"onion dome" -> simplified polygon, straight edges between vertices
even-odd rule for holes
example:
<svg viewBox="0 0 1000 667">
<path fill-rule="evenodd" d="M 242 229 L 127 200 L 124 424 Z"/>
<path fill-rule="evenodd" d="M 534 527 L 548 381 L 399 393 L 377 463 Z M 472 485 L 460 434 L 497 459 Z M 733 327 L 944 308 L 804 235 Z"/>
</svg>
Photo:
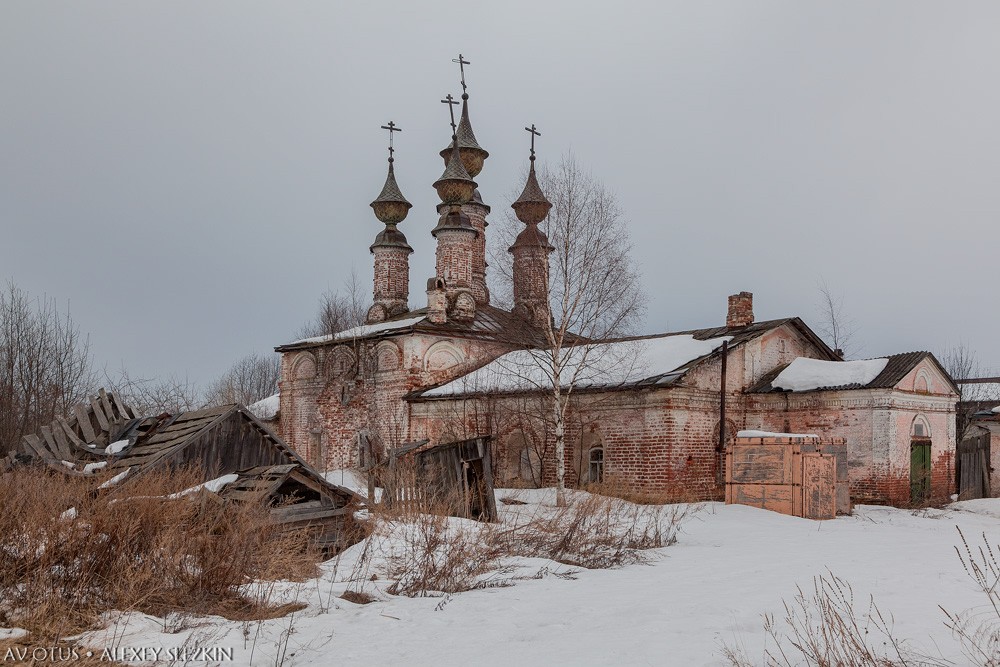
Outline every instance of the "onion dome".
<svg viewBox="0 0 1000 667">
<path fill-rule="evenodd" d="M 453 139 L 450 158 L 442 175 L 433 185 L 443 203 L 460 206 L 472 200 L 477 185 L 472 179 L 462 162 L 458 146 L 457 137 L 453 134 Z"/>
<path fill-rule="evenodd" d="M 373 209 L 376 217 L 379 221 L 389 225 L 394 225 L 403 221 L 412 205 L 402 194 L 399 188 L 394 175 L 393 160 L 390 156 L 387 178 L 380 194 L 370 205 Z"/>
<path fill-rule="evenodd" d="M 489 157 L 489 153 L 479 145 L 470 122 L 468 107 L 468 94 L 462 93 L 463 105 L 461 118 L 457 128 L 457 135 L 460 158 L 463 165 L 470 176 L 475 178 L 482 170 L 485 159 Z M 447 165 L 452 149 L 450 145 L 439 153 Z"/>
<path fill-rule="evenodd" d="M 519 198 L 511 205 L 518 219 L 529 226 L 536 225 L 544 220 L 552 206 L 543 193 L 537 180 L 534 165 L 534 159 L 532 155 L 530 168 L 526 184 Z"/>
</svg>

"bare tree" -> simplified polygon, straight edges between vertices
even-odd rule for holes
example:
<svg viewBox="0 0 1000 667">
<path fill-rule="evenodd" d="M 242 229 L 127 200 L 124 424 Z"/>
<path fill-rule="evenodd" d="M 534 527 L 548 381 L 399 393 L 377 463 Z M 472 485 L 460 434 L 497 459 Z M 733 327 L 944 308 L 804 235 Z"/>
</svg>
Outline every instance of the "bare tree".
<svg viewBox="0 0 1000 667">
<path fill-rule="evenodd" d="M 301 338 L 306 338 L 333 334 L 364 323 L 369 298 L 362 286 L 356 271 L 352 269 L 350 275 L 344 282 L 340 290 L 327 291 L 320 297 L 318 310 L 315 316 L 300 329 L 297 335 Z"/>
<path fill-rule="evenodd" d="M 89 339 L 81 333 L 68 311 L 61 313 L 55 300 L 46 297 L 33 299 L 11 281 L 0 295 L 0 455 L 14 447 L 23 435 L 34 432 L 41 426 L 68 412 L 71 407 L 85 398 L 94 390 L 95 376 L 92 369 Z"/>
<path fill-rule="evenodd" d="M 994 401 L 1000 404 L 1000 392 L 996 383 L 963 382 L 963 380 L 982 379 L 983 370 L 975 352 L 964 343 L 960 342 L 944 351 L 938 358 L 944 368 L 956 383 L 959 390 L 959 402 L 956 413 L 957 439 L 961 441 L 970 425 L 974 414 L 981 408 L 987 406 Z"/>
<path fill-rule="evenodd" d="M 252 353 L 243 357 L 233 364 L 225 374 L 210 385 L 206 393 L 205 402 L 210 405 L 224 405 L 234 403 L 250 405 L 277 393 L 280 373 L 280 358 L 277 354 L 264 355 Z"/>
<path fill-rule="evenodd" d="M 509 357 L 512 367 L 505 370 L 549 395 L 548 417 L 552 426 L 556 464 L 557 503 L 565 504 L 565 446 L 567 417 L 571 399 L 577 387 L 612 373 L 625 371 L 636 361 L 632 347 L 589 344 L 630 334 L 644 314 L 645 303 L 637 268 L 631 256 L 631 244 L 627 222 L 613 193 L 580 166 L 572 154 L 567 154 L 554 169 L 541 171 L 539 184 L 553 205 L 546 219 L 539 226 L 555 249 L 550 256 L 547 279 L 550 302 L 550 316 L 540 323 L 544 339 L 544 348 Z M 493 264 L 503 274 L 513 277 L 512 260 L 504 251 L 523 227 L 513 215 L 507 214 L 498 237 L 501 247 L 492 252 Z"/>
<path fill-rule="evenodd" d="M 856 321 L 845 315 L 843 305 L 843 296 L 834 294 L 828 286 L 825 280 L 821 280 L 818 286 L 820 294 L 820 301 L 817 307 L 820 313 L 819 329 L 828 344 L 835 350 L 839 351 L 844 359 L 855 355 L 859 350 L 855 346 L 854 341 L 857 331 Z"/>
<path fill-rule="evenodd" d="M 186 378 L 171 377 L 159 379 L 134 377 L 123 367 L 116 373 L 112 374 L 105 370 L 105 383 L 109 390 L 120 398 L 140 416 L 158 415 L 163 413 L 176 414 L 204 407 L 205 401 L 196 384 Z"/>
</svg>

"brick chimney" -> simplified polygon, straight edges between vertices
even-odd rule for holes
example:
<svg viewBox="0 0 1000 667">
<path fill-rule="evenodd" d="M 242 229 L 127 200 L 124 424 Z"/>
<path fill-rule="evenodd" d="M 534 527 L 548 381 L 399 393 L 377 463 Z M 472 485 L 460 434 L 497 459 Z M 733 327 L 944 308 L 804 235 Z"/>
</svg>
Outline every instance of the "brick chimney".
<svg viewBox="0 0 1000 667">
<path fill-rule="evenodd" d="M 727 328 L 739 328 L 748 326 L 754 322 L 753 303 L 753 294 L 749 292 L 740 292 L 739 294 L 728 296 L 728 311 L 726 323 Z"/>
</svg>

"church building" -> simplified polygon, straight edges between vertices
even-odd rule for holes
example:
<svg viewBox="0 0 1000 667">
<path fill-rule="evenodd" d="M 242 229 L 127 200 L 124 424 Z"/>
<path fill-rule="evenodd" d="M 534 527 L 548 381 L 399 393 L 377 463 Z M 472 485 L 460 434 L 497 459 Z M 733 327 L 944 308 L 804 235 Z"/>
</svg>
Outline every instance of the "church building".
<svg viewBox="0 0 1000 667">
<path fill-rule="evenodd" d="M 436 239 L 436 267 L 417 303 L 410 303 L 409 258 L 413 251 L 400 227 L 411 207 L 396 183 L 391 141 L 385 185 L 370 206 L 382 227 L 370 247 L 374 265 L 373 299 L 364 324 L 341 332 L 277 346 L 282 358 L 277 431 L 299 454 L 320 469 L 368 467 L 402 444 L 426 441 L 427 446 L 490 435 L 496 485 L 548 485 L 555 482 L 554 434 L 545 407 L 551 399 L 530 376 L 531 356 L 547 346 L 543 328 L 549 320 L 548 263 L 552 248 L 542 228 L 551 205 L 539 185 L 532 160 L 523 193 L 512 205 L 524 228 L 509 249 L 513 256 L 513 306 L 510 311 L 492 305 L 486 279 L 486 237 L 490 212 L 474 182 L 489 155 L 473 133 L 463 73 L 460 120 L 452 123 L 452 141 L 440 152 L 445 169 L 434 185 L 439 197 L 436 226 L 423 228 Z M 725 320 L 703 329 L 588 343 L 608 367 L 574 388 L 567 421 L 565 465 L 567 485 L 607 482 L 632 493 L 679 499 L 721 498 L 726 446 L 744 428 L 847 439 L 851 493 L 854 500 L 902 505 L 948 496 L 954 488 L 956 386 L 931 353 L 918 352 L 862 361 L 844 361 L 798 317 L 755 322 L 751 293 L 730 296 Z M 631 360 L 626 370 L 613 362 L 624 354 Z"/>
</svg>

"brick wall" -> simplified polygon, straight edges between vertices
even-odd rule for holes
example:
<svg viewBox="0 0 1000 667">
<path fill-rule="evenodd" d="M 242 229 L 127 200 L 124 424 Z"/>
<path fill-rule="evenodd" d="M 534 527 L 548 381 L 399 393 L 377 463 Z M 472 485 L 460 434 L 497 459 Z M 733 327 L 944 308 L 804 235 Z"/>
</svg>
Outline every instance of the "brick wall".
<svg viewBox="0 0 1000 667">
<path fill-rule="evenodd" d="M 282 355 L 280 435 L 299 453 L 312 463 L 327 469 L 355 466 L 358 461 L 358 432 L 365 432 L 376 443 L 386 446 L 397 446 L 412 439 L 408 407 L 402 397 L 417 388 L 444 382 L 459 376 L 509 350 L 508 346 L 491 342 L 418 334 L 409 334 L 381 340 L 365 340 L 315 346 L 307 350 L 288 352 Z"/>
</svg>

